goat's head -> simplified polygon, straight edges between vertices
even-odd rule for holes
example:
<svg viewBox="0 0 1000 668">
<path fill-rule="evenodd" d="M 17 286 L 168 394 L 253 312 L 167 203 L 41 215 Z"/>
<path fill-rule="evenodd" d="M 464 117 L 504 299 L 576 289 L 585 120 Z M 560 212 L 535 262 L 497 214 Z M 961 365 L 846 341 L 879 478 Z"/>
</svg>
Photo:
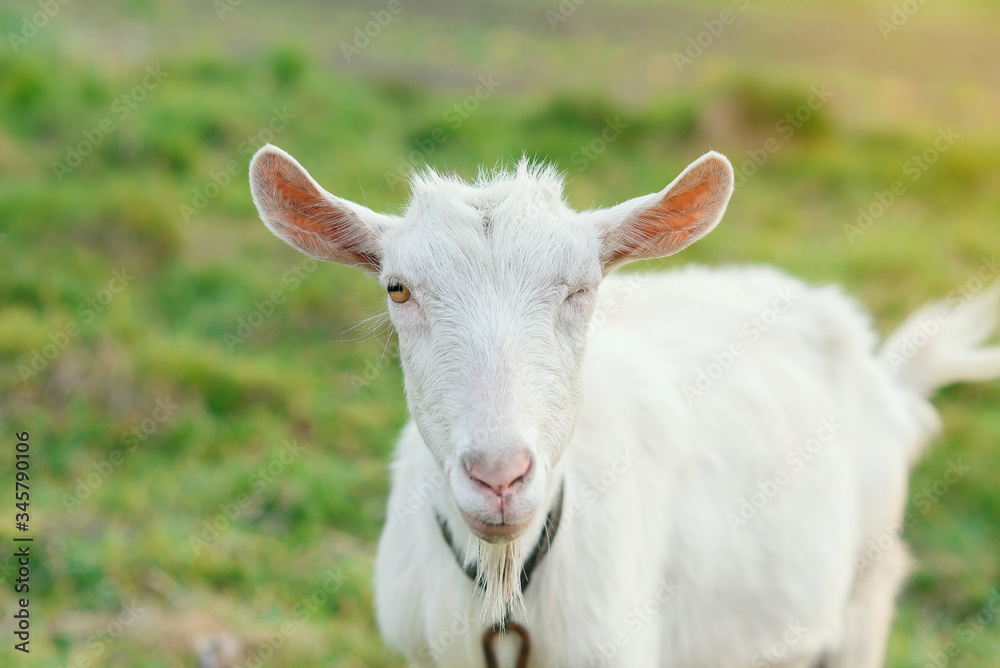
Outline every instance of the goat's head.
<svg viewBox="0 0 1000 668">
<path fill-rule="evenodd" d="M 392 323 L 397 331 L 409 408 L 422 436 L 446 476 L 453 501 L 472 531 L 483 540 L 503 544 L 521 535 L 559 483 L 551 474 L 571 437 L 581 396 L 584 344 L 602 276 L 625 262 L 673 254 L 708 233 L 722 217 L 732 189 L 733 171 L 727 159 L 713 151 L 696 161 L 664 190 L 608 209 L 577 213 L 564 204 L 558 173 L 522 162 L 512 172 L 482 177 L 474 185 L 427 172 L 414 178 L 412 202 L 402 217 L 383 215 L 325 192 L 292 157 L 274 146 L 264 146 L 251 161 L 251 190 L 262 220 L 280 238 L 313 258 L 358 266 L 383 284 Z"/>
</svg>

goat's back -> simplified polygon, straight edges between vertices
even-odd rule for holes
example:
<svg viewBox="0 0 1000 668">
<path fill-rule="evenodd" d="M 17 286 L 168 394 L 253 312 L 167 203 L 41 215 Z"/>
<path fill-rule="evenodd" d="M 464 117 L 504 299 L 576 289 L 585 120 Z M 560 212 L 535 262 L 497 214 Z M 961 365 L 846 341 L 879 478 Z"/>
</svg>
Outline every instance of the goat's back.
<svg viewBox="0 0 1000 668">
<path fill-rule="evenodd" d="M 862 553 L 888 531 L 897 542 L 911 453 L 936 425 L 933 411 L 924 399 L 900 384 L 876 355 L 876 337 L 868 317 L 836 287 L 810 287 L 771 268 L 687 268 L 674 272 L 612 276 L 602 285 L 597 315 L 588 343 L 584 400 L 566 472 L 584 498 L 575 521 L 591 525 L 576 532 L 578 550 L 595 549 L 586 536 L 601 534 L 602 562 L 619 564 L 615 572 L 653 574 L 616 584 L 648 592 L 658 581 L 676 584 L 676 595 L 658 625 L 677 665 L 700 665 L 699 656 L 721 657 L 731 646 L 733 663 L 746 658 L 743 641 L 795 622 L 814 630 L 798 649 L 835 642 Z M 628 449 L 628 471 L 617 462 Z"/>
</svg>

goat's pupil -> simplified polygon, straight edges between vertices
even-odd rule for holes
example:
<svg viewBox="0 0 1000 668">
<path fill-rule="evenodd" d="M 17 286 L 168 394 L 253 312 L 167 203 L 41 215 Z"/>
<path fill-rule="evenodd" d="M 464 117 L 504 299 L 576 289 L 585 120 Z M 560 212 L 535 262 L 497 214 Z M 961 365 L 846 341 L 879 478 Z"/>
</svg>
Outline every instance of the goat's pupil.
<svg viewBox="0 0 1000 668">
<path fill-rule="evenodd" d="M 388 285 L 387 289 L 391 299 L 398 303 L 403 303 L 409 300 L 410 296 L 409 291 L 405 285 L 398 283 Z"/>
</svg>

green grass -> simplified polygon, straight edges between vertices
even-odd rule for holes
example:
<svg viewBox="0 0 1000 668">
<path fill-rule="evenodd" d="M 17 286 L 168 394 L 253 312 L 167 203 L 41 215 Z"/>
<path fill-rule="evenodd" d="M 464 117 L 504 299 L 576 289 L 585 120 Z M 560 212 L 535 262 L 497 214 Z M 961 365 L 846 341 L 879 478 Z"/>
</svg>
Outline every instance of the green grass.
<svg viewBox="0 0 1000 668">
<path fill-rule="evenodd" d="M 1000 135 L 995 124 L 997 56 L 991 45 L 1000 16 L 990 3 L 928 4 L 885 43 L 873 26 L 892 6 L 852 3 L 828 11 L 803 2 L 753 4 L 690 69 L 678 73 L 669 56 L 728 4 L 623 2 L 600 10 L 585 3 L 554 32 L 545 21 L 546 4 L 489 5 L 457 13 L 440 3 L 409 7 L 349 65 L 338 48 L 371 9 L 360 5 L 239 6 L 220 22 L 210 5 L 148 1 L 92 7 L 70 3 L 17 53 L 5 44 L 0 57 L 0 433 L 30 430 L 32 447 L 33 665 L 195 665 L 188 628 L 215 625 L 240 635 L 252 652 L 286 621 L 294 631 L 267 666 L 403 666 L 378 638 L 372 615 L 371 559 L 385 511 L 387 463 L 406 414 L 393 344 L 356 324 L 379 312 L 383 298 L 375 286 L 348 268 L 313 264 L 275 240 L 255 218 L 245 168 L 276 112 L 289 121 L 271 140 L 295 155 L 328 190 L 380 210 L 401 210 L 407 191 L 394 175 L 413 151 L 432 146 L 419 160 L 472 177 L 478 166 L 526 154 L 555 162 L 569 173 L 568 199 L 580 209 L 658 190 L 709 146 L 727 153 L 739 167 L 775 138 L 778 147 L 741 183 L 720 229 L 682 255 L 652 265 L 773 263 L 816 283 L 839 282 L 868 306 L 884 332 L 919 304 L 963 284 L 1000 245 Z M 936 482 L 958 457 L 972 469 L 925 511 L 911 503 L 916 571 L 902 596 L 886 665 L 922 666 L 953 639 L 962 639 L 952 666 L 992 666 L 1000 654 L 1000 621 L 966 638 L 958 626 L 981 610 L 1000 581 L 1000 409 L 1000 383 L 950 388 L 938 398 L 946 430 L 913 473 L 913 493 Z M 897 178 L 907 192 L 852 243 L 844 230 Z M 811 86 L 826 82 L 835 94 L 787 139 L 774 124 L 808 101 Z M 962 137 L 914 181 L 905 165 L 950 124 Z M 113 101 L 142 83 L 149 65 L 169 74 L 124 116 Z M 113 124 L 74 169 L 59 175 L 54 165 L 107 119 Z M 502 83 L 458 124 L 448 110 L 469 101 L 482 75 Z M 0 11 L 2 33 L 17 32 L 36 5 L 23 1 Z M 151 620 L 116 638 L 114 620 L 134 600 Z M 9 582 L 12 527 L 5 519 L 0 530 L 0 577 Z M 320 605 L 302 607 L 321 587 L 329 569 L 344 581 Z M 611 118 L 622 132 L 598 152 L 593 143 Z M 0 465 L 0 490 L 13 488 L 11 467 Z M 921 46 L 933 38 L 942 51 L 932 59 Z M 219 536 L 204 526 L 221 515 Z M 5 583 L 0 608 L 13 604 Z"/>
</svg>

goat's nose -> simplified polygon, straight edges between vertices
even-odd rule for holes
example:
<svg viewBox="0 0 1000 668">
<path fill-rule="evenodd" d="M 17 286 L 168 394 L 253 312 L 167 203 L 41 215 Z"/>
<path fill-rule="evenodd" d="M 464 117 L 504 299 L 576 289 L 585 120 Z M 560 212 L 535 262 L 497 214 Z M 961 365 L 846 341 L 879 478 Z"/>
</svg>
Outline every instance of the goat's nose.
<svg viewBox="0 0 1000 668">
<path fill-rule="evenodd" d="M 469 475 L 474 481 L 490 489 L 499 496 L 503 496 L 514 484 L 521 482 L 527 477 L 532 465 L 532 459 L 529 452 L 521 451 L 515 454 L 507 456 L 495 461 L 473 454 L 463 455 L 462 460 Z"/>
</svg>

